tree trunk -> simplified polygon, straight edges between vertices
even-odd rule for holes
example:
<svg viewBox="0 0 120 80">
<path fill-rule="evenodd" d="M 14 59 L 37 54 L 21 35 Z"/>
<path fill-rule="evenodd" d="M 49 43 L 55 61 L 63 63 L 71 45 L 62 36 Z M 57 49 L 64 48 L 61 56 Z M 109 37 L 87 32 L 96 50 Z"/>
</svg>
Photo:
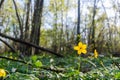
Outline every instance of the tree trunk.
<svg viewBox="0 0 120 80">
<path fill-rule="evenodd" d="M 15 0 L 13 0 L 13 2 L 15 9 L 17 19 L 19 24 L 20 36 L 19 38 L 22 40 L 23 40 L 23 26 L 22 21 L 19 14 L 17 6 Z M 19 44 L 17 45 L 21 53 L 24 53 L 24 47 L 23 46 L 25 45 L 21 44 Z"/>
<path fill-rule="evenodd" d="M 76 43 L 78 43 L 80 40 L 80 0 L 78 0 L 78 17 L 77 30 L 77 39 Z"/>
<path fill-rule="evenodd" d="M 5 0 L 1 0 L 0 5 L 0 9 L 2 5 Z"/>
<path fill-rule="evenodd" d="M 40 34 L 41 20 L 42 16 L 43 2 L 45 0 L 35 0 L 34 14 L 33 17 L 32 26 L 30 39 L 31 41 L 30 42 L 34 44 L 39 45 L 40 39 Z M 30 52 L 33 52 L 30 54 L 33 54 L 38 53 L 38 49 L 32 48 L 31 48 Z"/>
<path fill-rule="evenodd" d="M 93 53 L 96 48 L 95 43 L 95 21 L 96 9 L 96 0 L 94 0 L 93 15 L 92 18 L 92 22 L 89 33 L 88 36 L 89 34 L 88 45 L 91 47 L 90 52 L 92 50 Z"/>
<path fill-rule="evenodd" d="M 30 27 L 29 20 L 30 14 L 31 0 L 28 0 L 27 7 L 26 17 L 25 28 L 24 37 L 24 41 L 26 41 L 30 42 Z M 23 45 L 23 54 L 25 55 L 29 55 L 29 49 L 28 51 L 29 47 L 28 45 Z"/>
<path fill-rule="evenodd" d="M 93 50 L 92 51 L 94 52 L 96 46 L 95 45 L 95 21 L 96 9 L 96 0 L 94 0 L 94 5 L 93 14 L 92 27 L 93 27 L 92 30 L 92 38 Z"/>
</svg>

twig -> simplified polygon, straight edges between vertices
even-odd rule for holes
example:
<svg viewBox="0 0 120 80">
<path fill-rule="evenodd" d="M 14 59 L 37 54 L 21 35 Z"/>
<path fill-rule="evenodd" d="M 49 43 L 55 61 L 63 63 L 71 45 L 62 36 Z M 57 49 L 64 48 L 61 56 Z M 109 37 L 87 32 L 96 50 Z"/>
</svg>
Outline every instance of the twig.
<svg viewBox="0 0 120 80">
<path fill-rule="evenodd" d="M 120 70 L 119 64 L 112 59 L 112 62 L 116 65 L 119 70 Z"/>
</svg>

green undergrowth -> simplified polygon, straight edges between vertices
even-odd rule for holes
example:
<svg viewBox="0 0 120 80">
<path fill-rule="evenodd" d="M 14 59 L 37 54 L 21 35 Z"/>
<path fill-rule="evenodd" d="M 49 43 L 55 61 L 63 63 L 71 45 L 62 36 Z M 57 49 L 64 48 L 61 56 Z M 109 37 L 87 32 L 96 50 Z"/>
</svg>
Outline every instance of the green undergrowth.
<svg viewBox="0 0 120 80">
<path fill-rule="evenodd" d="M 120 63 L 120 58 L 118 57 L 108 58 L 110 57 L 100 57 L 96 58 L 90 57 L 81 57 L 74 55 L 70 56 L 65 56 L 64 58 L 60 58 L 53 56 L 43 54 L 41 55 L 36 55 L 29 57 L 24 57 L 24 59 L 20 59 L 15 53 L 6 53 L 8 54 L 0 55 L 0 56 L 4 56 L 9 58 L 13 60 L 9 60 L 1 58 L 0 59 L 0 68 L 5 69 L 7 74 L 7 75 L 5 78 L 5 80 L 119 80 L 120 78 L 120 69 L 119 71 Z M 21 60 L 23 60 L 27 63 L 22 63 L 14 60 Z M 80 60 L 81 64 L 79 62 Z"/>
</svg>

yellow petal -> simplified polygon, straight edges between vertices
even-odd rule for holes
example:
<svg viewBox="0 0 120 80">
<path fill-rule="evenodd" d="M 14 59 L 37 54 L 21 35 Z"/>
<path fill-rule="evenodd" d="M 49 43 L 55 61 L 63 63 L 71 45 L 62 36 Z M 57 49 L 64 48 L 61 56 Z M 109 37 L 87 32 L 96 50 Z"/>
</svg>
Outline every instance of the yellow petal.
<svg viewBox="0 0 120 80">
<path fill-rule="evenodd" d="M 98 56 L 99 55 L 95 54 L 94 57 L 97 58 Z"/>
<path fill-rule="evenodd" d="M 78 46 L 74 46 L 74 50 L 79 50 L 79 47 Z"/>
<path fill-rule="evenodd" d="M 78 45 L 80 47 L 82 47 L 82 42 L 79 42 Z"/>
<path fill-rule="evenodd" d="M 82 52 L 84 54 L 88 53 L 87 52 L 87 50 L 83 49 Z"/>
<path fill-rule="evenodd" d="M 5 77 L 6 75 L 6 73 L 4 69 L 0 69 L 0 77 Z"/>
<path fill-rule="evenodd" d="M 94 53 L 94 57 L 97 58 L 98 57 L 98 53 L 95 48 Z"/>
<path fill-rule="evenodd" d="M 2 73 L 0 73 L 0 77 L 2 77 Z"/>
<path fill-rule="evenodd" d="M 84 43 L 82 46 L 82 49 L 86 49 L 87 47 L 86 43 L 85 45 Z"/>
<path fill-rule="evenodd" d="M 78 54 L 80 55 L 81 54 L 81 50 L 78 50 Z"/>
</svg>

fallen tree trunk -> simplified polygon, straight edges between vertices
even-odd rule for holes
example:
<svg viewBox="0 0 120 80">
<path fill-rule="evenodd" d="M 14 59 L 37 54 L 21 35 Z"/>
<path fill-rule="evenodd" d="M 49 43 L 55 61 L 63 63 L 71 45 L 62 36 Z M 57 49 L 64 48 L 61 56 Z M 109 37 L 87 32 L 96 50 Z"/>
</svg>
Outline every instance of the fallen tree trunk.
<svg viewBox="0 0 120 80">
<path fill-rule="evenodd" d="M 57 53 L 45 48 L 39 46 L 28 42 L 24 41 L 20 39 L 14 38 L 6 35 L 2 33 L 0 33 L 0 36 L 14 41 L 20 43 L 33 47 L 37 49 L 41 49 L 40 50 L 48 52 L 53 54 L 59 57 L 63 57 L 63 56 Z"/>
<path fill-rule="evenodd" d="M 10 48 L 12 52 L 16 52 L 16 50 L 5 41 L 0 38 L 1 43 L 2 42 Z"/>
</svg>

